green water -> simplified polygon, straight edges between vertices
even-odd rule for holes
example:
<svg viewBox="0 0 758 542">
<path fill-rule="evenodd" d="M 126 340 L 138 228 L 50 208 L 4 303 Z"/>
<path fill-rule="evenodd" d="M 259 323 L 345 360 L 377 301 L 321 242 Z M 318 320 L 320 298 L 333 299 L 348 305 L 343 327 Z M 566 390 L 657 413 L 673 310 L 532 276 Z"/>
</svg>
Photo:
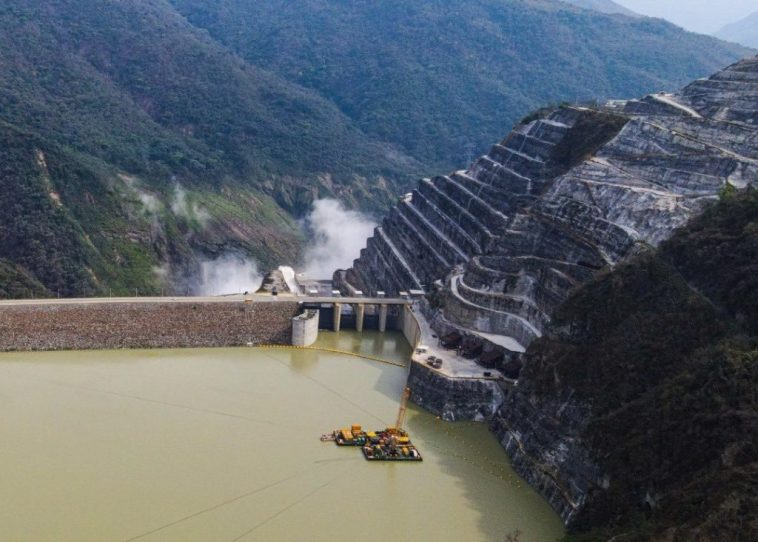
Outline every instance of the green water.
<svg viewBox="0 0 758 542">
<path fill-rule="evenodd" d="M 393 421 L 406 375 L 405 369 L 337 354 L 310 351 L 241 349 L 0 354 L 0 463 L 3 475 L 0 487 L 0 541 L 196 541 L 318 541 L 323 540 L 502 541 L 507 532 L 522 531 L 521 541 L 552 541 L 562 534 L 562 524 L 546 503 L 510 470 L 506 456 L 484 425 L 469 423 L 448 424 L 412 407 L 406 424 L 425 459 L 422 463 L 368 463 L 357 449 L 338 448 L 317 438 L 324 432 L 353 423 L 379 429 Z M 322 344 L 331 348 L 350 349 L 395 360 L 407 360 L 407 346 L 401 336 L 346 333 L 322 335 Z"/>
</svg>

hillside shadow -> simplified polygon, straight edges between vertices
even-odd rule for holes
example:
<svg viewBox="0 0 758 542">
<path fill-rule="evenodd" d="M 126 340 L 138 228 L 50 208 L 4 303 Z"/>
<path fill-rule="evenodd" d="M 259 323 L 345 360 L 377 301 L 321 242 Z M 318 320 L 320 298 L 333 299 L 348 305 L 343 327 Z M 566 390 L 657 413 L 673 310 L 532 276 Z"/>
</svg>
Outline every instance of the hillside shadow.
<svg viewBox="0 0 758 542">
<path fill-rule="evenodd" d="M 436 462 L 443 473 L 454 478 L 472 509 L 476 510 L 480 516 L 478 522 L 481 531 L 486 534 L 487 540 L 504 541 L 507 535 L 520 532 L 519 542 L 551 542 L 560 540 L 564 532 L 561 520 L 546 501 L 512 469 L 508 456 L 495 437 L 484 424 L 473 422 L 446 422 L 414 405 L 410 405 L 407 429 L 426 460 Z"/>
</svg>

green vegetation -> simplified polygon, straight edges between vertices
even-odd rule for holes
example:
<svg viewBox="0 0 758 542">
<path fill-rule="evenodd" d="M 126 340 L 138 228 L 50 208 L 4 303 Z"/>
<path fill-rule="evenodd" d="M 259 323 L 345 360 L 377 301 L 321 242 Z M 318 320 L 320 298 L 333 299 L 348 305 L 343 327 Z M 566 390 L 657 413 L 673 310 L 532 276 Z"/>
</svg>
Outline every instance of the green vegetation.
<svg viewBox="0 0 758 542">
<path fill-rule="evenodd" d="M 420 0 L 412 2 L 393 0 L 288 0 L 248 1 L 170 0 L 180 13 L 252 64 L 273 71 L 285 79 L 311 89 L 333 102 L 366 133 L 395 145 L 438 172 L 464 166 L 468 157 L 485 151 L 528 112 L 548 103 L 609 98 L 631 98 L 655 91 L 677 89 L 696 78 L 706 76 L 751 53 L 748 49 L 684 31 L 662 20 L 613 16 L 579 9 L 562 2 L 543 0 Z"/>
<path fill-rule="evenodd" d="M 745 193 L 733 191 L 717 206 L 712 207 L 686 227 L 676 232 L 663 248 L 668 260 L 679 269 L 684 277 L 708 298 L 716 301 L 727 313 L 727 317 L 736 321 L 751 330 L 758 331 L 758 213 L 758 191 L 752 189 Z"/>
<path fill-rule="evenodd" d="M 336 184 L 350 185 L 358 173 L 370 178 L 382 174 L 397 182 L 414 169 L 412 162 L 398 154 L 396 161 L 389 159 L 389 148 L 371 141 L 329 102 L 242 61 L 193 27 L 167 5 L 143 0 L 128 2 L 81 0 L 54 0 L 41 8 L 25 2 L 14 1 L 0 12 L 0 41 L 5 57 L 0 98 L 4 120 L 116 166 L 126 172 L 166 184 L 170 178 L 212 186 L 227 177 L 277 194 L 304 183 L 319 186 L 318 175 L 330 174 Z"/>
<path fill-rule="evenodd" d="M 87 273 L 92 250 L 85 243 L 80 229 L 67 210 L 53 198 L 60 193 L 57 186 L 52 185 L 46 173 L 43 155 L 37 153 L 35 139 L 0 124 L 0 146 L 3 150 L 0 165 L 0 208 L 2 219 L 0 226 L 0 253 L 5 261 L 3 273 L 11 282 L 3 285 L 3 291 L 18 292 L 20 288 L 29 288 L 27 295 L 59 292 L 63 295 L 72 295 L 77 289 L 81 292 L 92 293 L 92 282 Z"/>
<path fill-rule="evenodd" d="M 555 396 L 572 389 L 578 399 L 592 406 L 592 417 L 583 436 L 611 482 L 607 489 L 596 488 L 569 541 L 605 540 L 621 533 L 627 541 L 656 539 L 677 540 L 750 540 L 758 538 L 756 481 L 758 477 L 758 395 L 758 272 L 758 191 L 750 190 L 723 199 L 656 251 L 648 249 L 634 260 L 579 290 L 559 311 L 554 326 L 566 332 L 537 342 L 522 377 L 533 379 L 540 394 Z"/>
<path fill-rule="evenodd" d="M 303 237 L 292 215 L 303 214 L 315 197 L 336 196 L 351 205 L 382 210 L 421 167 L 388 146 L 371 141 L 328 101 L 245 63 L 189 24 L 167 4 L 147 1 L 54 0 L 43 5 L 13 0 L 0 8 L 0 133 L 4 150 L 0 157 L 2 192 L 0 196 L 0 252 L 5 280 L 0 295 L 88 295 L 100 293 L 158 292 L 163 284 L 157 267 L 168 262 L 178 274 L 188 275 L 197 255 L 211 257 L 229 249 L 253 256 L 263 267 L 296 261 Z M 189 213 L 177 214 L 172 207 L 179 186 L 185 195 Z"/>
</svg>

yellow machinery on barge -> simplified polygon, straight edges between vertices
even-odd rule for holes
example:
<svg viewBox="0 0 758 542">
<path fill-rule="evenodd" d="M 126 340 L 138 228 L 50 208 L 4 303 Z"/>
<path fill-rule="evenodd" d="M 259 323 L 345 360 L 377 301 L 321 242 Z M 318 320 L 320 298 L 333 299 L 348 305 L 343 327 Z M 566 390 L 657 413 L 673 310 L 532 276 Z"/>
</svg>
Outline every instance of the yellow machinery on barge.
<svg viewBox="0 0 758 542">
<path fill-rule="evenodd" d="M 407 402 L 411 393 L 410 388 L 406 387 L 403 394 L 395 426 L 378 431 L 365 432 L 360 425 L 354 424 L 349 428 L 337 429 L 329 434 L 322 435 L 321 441 L 333 441 L 339 446 L 360 446 L 365 459 L 372 461 L 422 461 L 423 459 L 419 451 L 412 443 L 408 434 L 403 428 L 407 411 Z"/>
</svg>

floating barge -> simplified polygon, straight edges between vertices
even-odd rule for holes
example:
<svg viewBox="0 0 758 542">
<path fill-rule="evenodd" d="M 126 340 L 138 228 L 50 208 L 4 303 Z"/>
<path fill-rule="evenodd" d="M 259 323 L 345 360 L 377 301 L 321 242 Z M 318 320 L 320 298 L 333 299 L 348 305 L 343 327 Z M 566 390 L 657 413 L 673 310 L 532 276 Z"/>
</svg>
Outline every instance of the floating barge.
<svg viewBox="0 0 758 542">
<path fill-rule="evenodd" d="M 403 395 L 397 421 L 394 427 L 389 427 L 384 430 L 365 432 L 360 425 L 355 424 L 349 428 L 337 429 L 321 436 L 321 441 L 332 442 L 339 446 L 361 447 L 362 452 L 366 460 L 373 461 L 422 461 L 423 459 L 417 448 L 413 445 L 407 432 L 402 429 L 407 409 L 407 401 L 410 395 L 410 389 L 406 388 Z"/>
<path fill-rule="evenodd" d="M 366 460 L 373 461 L 422 461 L 423 459 L 417 448 L 411 443 L 410 439 L 405 431 L 389 428 L 384 431 L 378 432 L 361 449 Z"/>
</svg>

